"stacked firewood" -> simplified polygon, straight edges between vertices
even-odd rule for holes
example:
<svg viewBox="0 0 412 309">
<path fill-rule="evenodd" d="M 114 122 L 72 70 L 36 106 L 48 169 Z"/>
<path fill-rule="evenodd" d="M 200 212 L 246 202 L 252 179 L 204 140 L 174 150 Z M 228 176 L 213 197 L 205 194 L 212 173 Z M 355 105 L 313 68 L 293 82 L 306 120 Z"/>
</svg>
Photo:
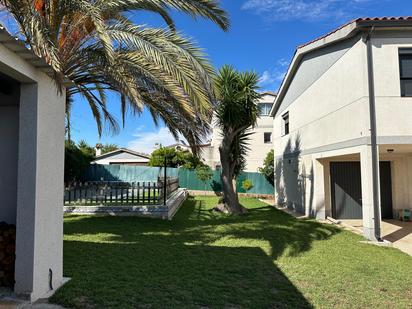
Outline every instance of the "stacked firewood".
<svg viewBox="0 0 412 309">
<path fill-rule="evenodd" d="M 0 286 L 12 287 L 14 283 L 14 275 L 15 253 L 15 248 L 16 230 L 15 225 L 11 225 L 4 222 L 0 222 Z"/>
</svg>

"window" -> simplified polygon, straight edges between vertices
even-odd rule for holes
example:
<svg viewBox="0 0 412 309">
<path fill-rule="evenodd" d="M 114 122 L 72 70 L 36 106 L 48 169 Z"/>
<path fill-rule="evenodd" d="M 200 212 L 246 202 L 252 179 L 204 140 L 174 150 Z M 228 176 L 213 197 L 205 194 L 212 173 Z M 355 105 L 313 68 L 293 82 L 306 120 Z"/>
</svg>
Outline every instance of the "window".
<svg viewBox="0 0 412 309">
<path fill-rule="evenodd" d="M 400 72 L 401 92 L 401 96 L 404 97 L 412 97 L 412 49 L 400 49 L 399 52 Z"/>
<path fill-rule="evenodd" d="M 259 112 L 260 116 L 268 116 L 270 114 L 270 110 L 271 110 L 273 104 L 271 103 L 260 103 L 258 104 Z"/>
<path fill-rule="evenodd" d="M 270 132 L 264 132 L 264 143 L 271 143 L 272 141 L 272 133 Z"/>
<path fill-rule="evenodd" d="M 288 112 L 283 115 L 282 114 L 283 124 L 283 135 L 288 135 L 289 133 L 289 112 Z"/>
</svg>

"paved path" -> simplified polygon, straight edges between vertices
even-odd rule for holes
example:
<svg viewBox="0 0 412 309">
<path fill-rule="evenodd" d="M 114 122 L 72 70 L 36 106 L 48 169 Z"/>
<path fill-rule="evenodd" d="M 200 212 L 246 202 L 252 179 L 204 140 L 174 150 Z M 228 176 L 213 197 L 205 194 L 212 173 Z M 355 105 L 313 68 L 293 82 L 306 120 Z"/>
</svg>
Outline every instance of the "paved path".
<svg viewBox="0 0 412 309">
<path fill-rule="evenodd" d="M 51 304 L 44 302 L 39 302 L 32 304 L 25 302 L 13 300 L 0 300 L 0 309 L 64 309 L 64 308 L 58 305 Z"/>
</svg>

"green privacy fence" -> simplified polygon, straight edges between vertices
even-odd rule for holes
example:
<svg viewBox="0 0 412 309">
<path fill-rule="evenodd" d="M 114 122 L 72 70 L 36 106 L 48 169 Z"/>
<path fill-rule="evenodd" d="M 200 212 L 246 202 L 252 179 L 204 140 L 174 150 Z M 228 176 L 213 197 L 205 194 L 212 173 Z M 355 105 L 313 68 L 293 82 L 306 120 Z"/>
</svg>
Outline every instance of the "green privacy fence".
<svg viewBox="0 0 412 309">
<path fill-rule="evenodd" d="M 220 171 L 216 169 L 213 173 L 213 176 L 211 180 L 205 183 L 197 179 L 196 172 L 191 170 L 183 169 L 179 169 L 178 173 L 180 186 L 193 190 L 218 191 L 216 192 L 222 191 L 222 186 L 220 178 Z M 244 172 L 237 179 L 237 191 L 241 193 L 262 194 L 274 194 L 274 188 L 266 179 L 262 174 L 258 173 Z M 247 179 L 249 179 L 252 181 L 253 187 L 246 192 L 242 187 L 242 182 Z"/>
<path fill-rule="evenodd" d="M 89 166 L 82 179 L 84 181 L 106 181 L 139 182 L 156 182 L 159 177 L 163 177 L 163 168 L 157 167 L 128 166 L 126 165 L 99 165 L 95 164 Z M 182 168 L 167 168 L 167 177 L 178 177 L 180 186 L 192 190 L 215 191 L 220 192 L 222 188 L 220 177 L 220 170 L 213 171 L 213 176 L 211 180 L 205 183 L 197 179 L 195 171 Z M 242 187 L 242 182 L 247 179 L 252 181 L 253 187 L 247 193 L 256 194 L 274 194 L 274 188 L 261 173 L 256 173 L 244 172 L 237 178 L 237 189 L 241 194 L 246 192 Z"/>
<path fill-rule="evenodd" d="M 120 165 L 107 165 L 91 164 L 84 174 L 82 178 L 83 181 L 110 181 L 133 182 L 157 182 L 158 177 L 163 177 L 163 168 L 157 167 L 134 166 Z M 178 168 L 167 168 L 167 176 L 178 177 Z"/>
</svg>

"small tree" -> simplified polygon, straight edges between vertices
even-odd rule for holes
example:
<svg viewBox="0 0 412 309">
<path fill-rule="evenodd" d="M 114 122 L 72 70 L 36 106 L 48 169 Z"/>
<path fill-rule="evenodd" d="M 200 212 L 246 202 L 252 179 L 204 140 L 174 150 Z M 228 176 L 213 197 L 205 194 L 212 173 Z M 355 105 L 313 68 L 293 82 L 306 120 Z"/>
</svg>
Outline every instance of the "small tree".
<svg viewBox="0 0 412 309">
<path fill-rule="evenodd" d="M 150 166 L 159 167 L 164 167 L 165 157 L 167 158 L 166 163 L 167 167 L 174 167 L 172 168 L 178 167 L 180 162 L 176 159 L 176 150 L 173 148 L 162 147 L 152 152 L 148 165 Z"/>
<path fill-rule="evenodd" d="M 84 153 L 85 155 L 90 157 L 93 158 L 95 157 L 95 152 L 94 148 L 89 145 L 85 140 L 80 140 L 77 145 L 78 149 Z"/>
<path fill-rule="evenodd" d="M 188 169 L 195 169 L 199 166 L 204 166 L 204 163 L 200 159 L 200 158 L 194 155 L 189 151 L 179 151 L 174 148 L 162 147 L 152 152 L 149 163 L 149 166 L 164 167 L 164 158 L 167 157 L 167 166 L 176 168 L 177 167 L 182 167 Z"/>
<path fill-rule="evenodd" d="M 65 143 L 65 173 L 64 177 L 65 181 L 70 181 L 79 180 L 85 170 L 89 165 L 91 161 L 93 161 L 94 157 L 93 153 L 89 152 L 87 147 L 82 143 L 83 148 L 78 147 L 75 143 L 67 141 Z"/>
<path fill-rule="evenodd" d="M 263 166 L 264 167 L 259 168 L 259 172 L 264 175 L 267 180 L 273 185 L 274 185 L 274 168 L 275 170 L 274 163 L 274 150 L 271 150 L 267 155 L 264 161 Z"/>
<path fill-rule="evenodd" d="M 223 190 L 223 210 L 232 213 L 245 213 L 246 209 L 240 205 L 237 193 L 234 187 L 234 182 L 236 178 L 245 167 L 248 148 L 247 143 L 249 135 L 248 129 L 255 127 L 258 116 L 258 108 L 256 104 L 261 95 L 257 92 L 259 79 L 257 74 L 253 72 L 247 72 L 241 73 L 229 66 L 224 66 L 220 70 L 216 80 L 216 85 L 219 103 L 216 110 L 217 123 L 221 130 L 223 139 L 219 149 L 222 170 L 221 175 Z"/>
<path fill-rule="evenodd" d="M 196 175 L 198 179 L 204 183 L 204 189 L 206 192 L 206 183 L 212 179 L 213 175 L 213 171 L 209 166 L 205 165 L 204 165 L 196 168 Z"/>
</svg>

